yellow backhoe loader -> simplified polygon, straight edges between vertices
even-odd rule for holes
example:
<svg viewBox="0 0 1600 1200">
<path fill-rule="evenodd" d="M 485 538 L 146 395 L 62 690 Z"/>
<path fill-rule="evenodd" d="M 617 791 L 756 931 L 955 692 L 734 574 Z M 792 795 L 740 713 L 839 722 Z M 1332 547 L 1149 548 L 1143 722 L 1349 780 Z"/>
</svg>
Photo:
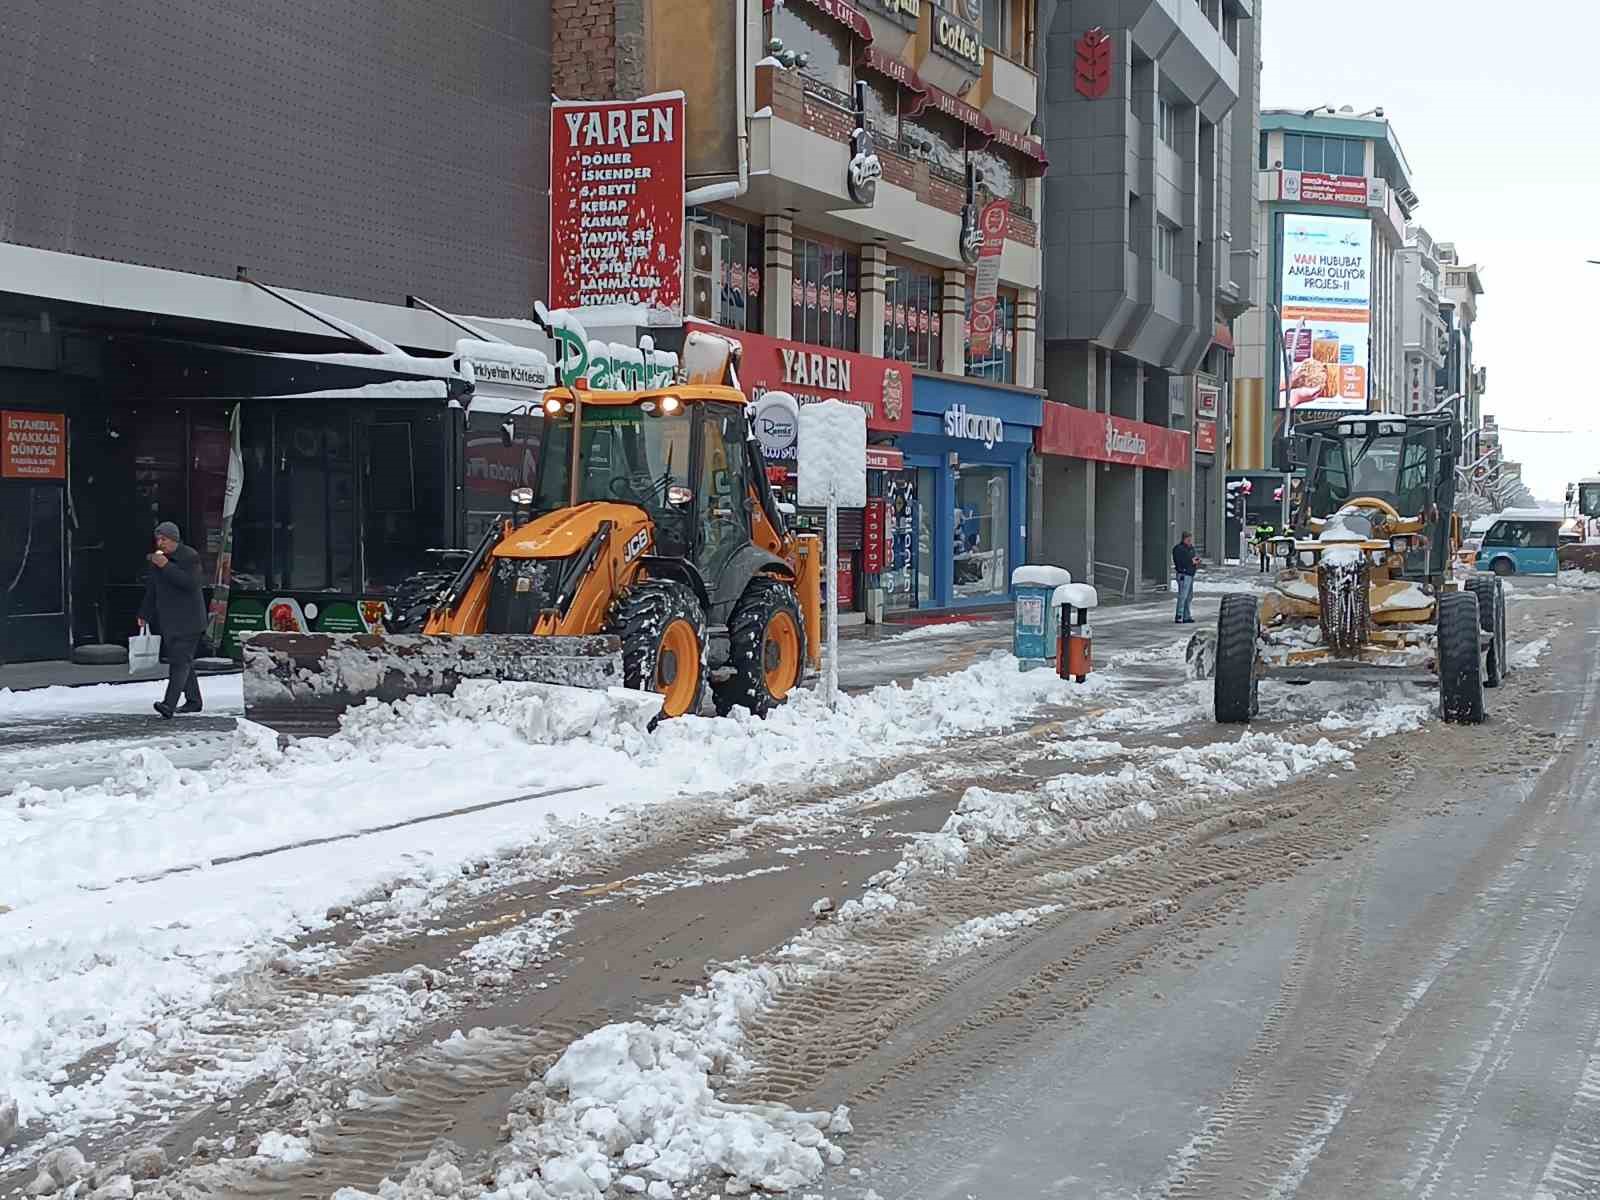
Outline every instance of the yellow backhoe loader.
<svg viewBox="0 0 1600 1200">
<path fill-rule="evenodd" d="M 511 492 L 511 513 L 493 525 L 456 575 L 414 609 L 423 615 L 420 632 L 375 635 L 257 633 L 244 644 L 245 717 L 286 733 L 327 732 L 353 704 L 453 691 L 463 679 L 525 680 L 588 687 L 621 686 L 660 693 L 663 718 L 695 713 L 708 687 L 719 714 L 741 706 L 761 716 L 782 702 L 819 661 L 821 559 L 817 539 L 790 531 L 768 484 L 761 452 L 749 433 L 746 398 L 737 387 L 737 343 L 697 330 L 685 342 L 683 384 L 644 391 L 591 392 L 582 379 L 544 394 L 544 429 L 536 486 Z"/>
</svg>

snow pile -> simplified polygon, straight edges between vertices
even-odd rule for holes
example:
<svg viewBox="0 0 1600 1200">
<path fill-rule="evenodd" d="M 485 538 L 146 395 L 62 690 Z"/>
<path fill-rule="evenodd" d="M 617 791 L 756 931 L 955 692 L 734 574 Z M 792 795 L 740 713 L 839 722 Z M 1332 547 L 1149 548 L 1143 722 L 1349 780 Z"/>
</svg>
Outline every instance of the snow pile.
<svg viewBox="0 0 1600 1200">
<path fill-rule="evenodd" d="M 1230 578 L 1209 578 L 1197 576 L 1194 585 L 1194 594 L 1261 594 L 1267 591 L 1268 587 L 1258 579 Z M 1171 590 L 1176 591 L 1176 580 L 1169 585 Z"/>
<path fill-rule="evenodd" d="M 967 954 L 990 942 L 1008 937 L 1015 933 L 1038 924 L 1043 918 L 1064 911 L 1064 905 L 1048 904 L 1031 908 L 970 919 L 941 937 L 929 948 L 927 955 L 930 964 Z"/>
<path fill-rule="evenodd" d="M 1025 586 L 1046 587 L 1052 589 L 1073 583 L 1070 572 L 1064 568 L 1051 565 L 1030 564 L 1017 567 L 1013 572 L 1011 582 L 1014 587 Z"/>
<path fill-rule="evenodd" d="M 817 403 L 803 405 L 800 411 L 798 454 L 798 504 L 805 507 L 826 507 L 831 496 L 840 508 L 860 508 L 866 505 L 866 410 L 858 406 L 834 398 Z"/>
<path fill-rule="evenodd" d="M 1549 650 L 1550 642 L 1549 637 L 1544 637 L 1518 647 L 1509 657 L 1510 666 L 1515 669 L 1528 669 L 1536 666 L 1541 658 Z"/>
<path fill-rule="evenodd" d="M 574 1042 L 544 1076 L 513 1100 L 511 1144 L 496 1157 L 492 1186 L 481 1193 L 483 1200 L 597 1200 L 607 1192 L 672 1197 L 677 1188 L 710 1175 L 721 1178 L 729 1194 L 787 1191 L 810 1182 L 845 1156 L 829 1137 L 851 1132 L 847 1110 L 796 1112 L 779 1105 L 738 1105 L 717 1099 L 714 1083 L 748 1069 L 739 1052 L 745 1022 L 762 1010 L 785 983 L 778 967 L 748 967 L 717 972 L 704 988 L 657 1013 L 653 1023 L 634 1021 L 607 1025 Z M 453 1195 L 461 1179 L 432 1158 L 403 1182 L 385 1181 L 376 1194 L 385 1199 Z M 353 1200 L 366 1194 L 347 1188 L 336 1194 L 342 1200 Z"/>
<path fill-rule="evenodd" d="M 946 636 L 963 635 L 982 629 L 980 623 L 969 621 L 958 621 L 954 622 L 933 622 L 913 627 L 893 635 L 888 640 L 898 644 L 906 642 Z"/>
<path fill-rule="evenodd" d="M 1582 590 L 1600 590 L 1600 573 L 1592 573 L 1577 569 L 1563 569 L 1558 572 L 1557 580 L 1558 586 Z"/>
<path fill-rule="evenodd" d="M 1405 610 L 1430 609 L 1434 602 L 1434 598 L 1415 583 L 1408 582 L 1404 587 L 1383 599 L 1379 604 L 1372 609 L 1373 613 Z"/>
</svg>

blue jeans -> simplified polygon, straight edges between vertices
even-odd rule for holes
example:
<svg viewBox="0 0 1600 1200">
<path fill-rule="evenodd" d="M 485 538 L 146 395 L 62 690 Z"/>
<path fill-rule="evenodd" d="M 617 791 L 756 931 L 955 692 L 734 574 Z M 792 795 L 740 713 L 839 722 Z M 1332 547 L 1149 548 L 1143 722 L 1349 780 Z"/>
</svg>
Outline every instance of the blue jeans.
<svg viewBox="0 0 1600 1200">
<path fill-rule="evenodd" d="M 1194 575 L 1177 575 L 1177 596 L 1175 617 L 1179 621 L 1192 621 L 1191 606 L 1195 579 Z"/>
</svg>

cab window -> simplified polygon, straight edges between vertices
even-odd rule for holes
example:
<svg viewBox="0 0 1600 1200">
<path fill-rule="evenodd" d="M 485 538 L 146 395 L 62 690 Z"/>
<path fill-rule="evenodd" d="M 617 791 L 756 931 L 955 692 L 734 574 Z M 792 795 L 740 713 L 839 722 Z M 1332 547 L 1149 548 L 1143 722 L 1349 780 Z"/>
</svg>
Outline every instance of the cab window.
<svg viewBox="0 0 1600 1200">
<path fill-rule="evenodd" d="M 1495 523 L 1484 537 L 1483 546 L 1512 546 L 1518 544 L 1512 540 L 1513 522 L 1501 521 Z"/>
</svg>

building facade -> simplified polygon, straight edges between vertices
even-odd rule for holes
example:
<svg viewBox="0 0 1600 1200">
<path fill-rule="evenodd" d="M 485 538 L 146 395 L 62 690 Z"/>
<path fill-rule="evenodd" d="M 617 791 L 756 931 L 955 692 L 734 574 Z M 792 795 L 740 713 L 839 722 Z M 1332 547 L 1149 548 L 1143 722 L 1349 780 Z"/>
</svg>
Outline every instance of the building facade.
<svg viewBox="0 0 1600 1200">
<path fill-rule="evenodd" d="M 1235 157 L 1252 117 L 1235 118 L 1244 75 L 1254 80 L 1253 6 L 1240 0 L 1062 0 L 1047 25 L 1046 133 L 1051 159 L 1066 175 L 1046 190 L 1045 305 L 1042 325 L 1049 396 L 1039 440 L 1046 501 L 1040 547 L 1043 557 L 1110 588 L 1131 591 L 1169 579 L 1169 548 L 1193 519 L 1193 466 L 1215 464 L 1196 458 L 1193 421 L 1200 394 L 1196 373 L 1219 342 L 1204 378 L 1212 389 L 1227 375 L 1228 316 L 1249 292 L 1234 270 L 1249 260 L 1232 254 Z"/>
<path fill-rule="evenodd" d="M 461 411 L 473 392 L 458 347 L 469 332 L 406 300 L 414 294 L 452 311 L 526 318 L 544 283 L 550 75 L 548 7 L 458 0 L 445 4 L 367 0 L 301 11 L 288 23 L 264 8 L 237 7 L 223 20 L 203 1 L 67 8 L 24 1 L 0 15 L 8 68 L 0 77 L 8 149 L 0 160 L 0 423 L 36 441 L 39 452 L 0 471 L 0 661 L 64 657 L 80 644 L 124 640 L 133 626 L 154 524 L 176 519 L 212 577 L 229 548 L 223 515 L 232 463 L 243 469 L 231 544 L 237 615 L 265 622 L 268 609 L 309 628 L 359 629 L 424 548 L 461 539 L 474 483 L 498 492 L 524 472 L 528 446 L 505 451 Z M 516 344 L 528 331 L 512 321 L 492 331 Z"/>
<path fill-rule="evenodd" d="M 1402 334 L 1405 351 L 1404 379 L 1405 387 L 1403 410 L 1409 414 L 1434 408 L 1438 402 L 1435 391 L 1438 374 L 1444 365 L 1448 342 L 1440 306 L 1440 265 L 1434 240 L 1426 229 L 1418 225 L 1411 225 L 1402 254 L 1402 296 L 1404 300 Z"/>
<path fill-rule="evenodd" d="M 1344 411 L 1404 411 L 1407 397 L 1404 320 L 1415 299 L 1405 289 L 1403 259 L 1410 215 L 1418 203 L 1404 151 L 1380 109 L 1364 113 L 1330 107 L 1311 111 L 1271 110 L 1263 112 L 1257 150 L 1259 176 L 1255 306 L 1241 321 L 1230 467 L 1237 472 L 1263 471 L 1273 465 L 1272 444 L 1290 410 L 1295 419 Z"/>
<path fill-rule="evenodd" d="M 1478 264 L 1464 261 L 1454 243 L 1439 243 L 1437 250 L 1442 278 L 1439 313 L 1445 333 L 1445 351 L 1436 375 L 1437 389 L 1442 397 L 1462 396 L 1463 442 L 1463 461 L 1468 464 L 1479 456 L 1474 436 L 1483 423 L 1482 401 L 1487 382 L 1487 371 L 1475 360 L 1473 332 L 1478 316 L 1479 299 L 1485 292 Z"/>
<path fill-rule="evenodd" d="M 997 603 L 1008 596 L 1010 571 L 1025 559 L 1031 513 L 1040 502 L 1029 463 L 1042 408 L 1037 337 L 1045 147 L 1033 132 L 1038 106 L 1038 11 L 1034 0 L 800 0 L 709 5 L 702 0 L 559 0 L 555 91 L 564 99 L 606 99 L 681 90 L 687 108 L 687 317 L 721 328 L 745 344 L 741 381 L 759 406 L 768 391 L 788 392 L 802 403 L 838 396 L 867 408 L 870 507 L 840 517 L 844 568 L 835 585 L 847 610 L 894 613 Z M 784 421 L 774 421 L 768 471 L 781 494 L 794 486 L 795 448 Z M 992 294 L 979 294 L 980 256 L 989 260 Z M 657 344 L 672 349 L 674 333 L 654 330 Z M 581 30 L 582 52 L 560 53 Z"/>
</svg>

